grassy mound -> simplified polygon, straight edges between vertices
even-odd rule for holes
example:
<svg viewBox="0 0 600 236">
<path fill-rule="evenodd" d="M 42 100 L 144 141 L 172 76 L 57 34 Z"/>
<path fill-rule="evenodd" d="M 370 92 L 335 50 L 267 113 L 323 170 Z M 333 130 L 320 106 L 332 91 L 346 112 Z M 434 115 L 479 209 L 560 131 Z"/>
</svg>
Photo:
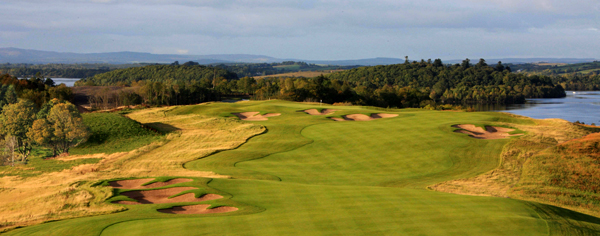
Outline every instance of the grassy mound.
<svg viewBox="0 0 600 236">
<path fill-rule="evenodd" d="M 91 134 L 88 141 L 70 150 L 71 155 L 72 154 L 112 153 L 130 151 L 150 143 L 159 139 L 160 135 L 158 132 L 154 131 L 138 122 L 114 113 L 82 113 L 84 124 L 90 128 Z"/>
<path fill-rule="evenodd" d="M 584 212 L 595 213 L 600 212 L 600 133 L 595 133 L 580 139 L 572 140 L 543 151 L 539 154 L 532 157 L 532 160 L 524 165 L 524 178 L 521 184 L 513 190 L 517 194 L 521 195 L 527 198 L 539 200 L 551 204 L 583 210 Z"/>
</svg>

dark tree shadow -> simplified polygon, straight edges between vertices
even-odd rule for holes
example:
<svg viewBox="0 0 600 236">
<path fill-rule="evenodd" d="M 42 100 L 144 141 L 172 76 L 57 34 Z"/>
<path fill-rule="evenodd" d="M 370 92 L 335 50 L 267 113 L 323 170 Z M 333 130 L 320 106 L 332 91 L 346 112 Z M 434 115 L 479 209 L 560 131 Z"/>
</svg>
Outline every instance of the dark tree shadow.
<svg viewBox="0 0 600 236">
<path fill-rule="evenodd" d="M 168 124 L 158 122 L 154 122 L 152 123 L 144 123 L 143 125 L 156 131 L 164 134 L 172 132 L 182 130 L 178 128 Z"/>
</svg>

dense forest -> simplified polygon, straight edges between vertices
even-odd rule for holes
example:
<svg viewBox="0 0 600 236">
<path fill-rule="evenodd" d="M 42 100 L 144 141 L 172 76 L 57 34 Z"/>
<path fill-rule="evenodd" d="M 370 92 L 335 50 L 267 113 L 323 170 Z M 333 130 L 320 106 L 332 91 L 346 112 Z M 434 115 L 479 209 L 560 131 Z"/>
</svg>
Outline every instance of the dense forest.
<svg viewBox="0 0 600 236">
<path fill-rule="evenodd" d="M 223 64 L 213 65 L 211 66 L 222 68 L 237 74 L 239 78 L 245 77 L 249 77 L 271 75 L 281 74 L 290 72 L 311 71 L 336 70 L 347 69 L 351 69 L 359 66 L 340 66 L 322 65 L 310 64 L 303 62 L 286 61 L 279 63 L 257 63 Z"/>
<path fill-rule="evenodd" d="M 575 73 L 586 74 L 591 74 L 596 75 L 600 74 L 600 62 L 594 61 L 595 62 L 578 63 L 570 64 L 548 63 L 538 63 L 512 64 L 510 65 L 515 71 L 520 72 L 532 74 L 537 74 L 553 76 L 558 75 L 562 75 Z"/>
<path fill-rule="evenodd" d="M 362 96 L 377 101 L 376 104 L 386 104 L 392 106 L 399 103 L 399 96 L 394 96 L 392 91 L 402 91 L 415 89 L 427 94 L 428 98 L 435 103 L 450 104 L 489 104 L 493 103 L 500 104 L 523 103 L 526 98 L 542 98 L 565 97 L 564 88 L 554 85 L 550 77 L 544 76 L 517 74 L 511 72 L 510 68 L 499 63 L 493 66 L 488 66 L 484 59 L 480 59 L 477 64 L 471 64 L 469 59 L 464 60 L 461 64 L 449 65 L 444 65 L 439 58 L 434 61 L 423 61 L 385 66 L 363 67 L 341 72 L 329 74 L 328 79 L 349 82 L 349 86 L 354 87 L 358 94 L 363 91 Z M 378 94 L 384 91 L 389 98 L 379 98 L 371 94 Z M 383 102 L 396 100 L 396 103 Z"/>
<path fill-rule="evenodd" d="M 124 106 L 142 103 L 150 105 L 171 105 L 195 103 L 220 99 L 223 96 L 250 96 L 256 99 L 270 99 L 275 98 L 296 101 L 322 101 L 326 103 L 347 103 L 385 107 L 434 107 L 444 104 L 460 105 L 479 104 L 501 104 L 524 103 L 526 98 L 543 98 L 564 97 L 565 93 L 562 87 L 554 84 L 550 77 L 512 73 L 509 68 L 499 63 L 491 67 L 482 59 L 476 64 L 471 64 L 468 59 L 457 65 L 444 65 L 439 58 L 434 61 L 408 62 L 401 64 L 384 66 L 362 67 L 313 78 L 273 78 L 255 79 L 247 76 L 238 80 L 232 72 L 219 72 L 215 74 L 216 68 L 186 65 L 154 66 L 114 71 L 99 75 L 79 85 L 91 82 L 107 85 L 129 85 L 137 88 L 127 92 L 99 95 L 95 96 L 98 104 L 106 104 L 109 99 Z M 195 74 L 195 80 L 179 78 L 189 78 Z M 232 75 L 227 77 L 221 75 L 226 74 Z"/>
<path fill-rule="evenodd" d="M 219 79 L 233 80 L 238 78 L 236 74 L 221 68 L 187 64 L 181 65 L 177 64 L 171 65 L 153 65 L 141 67 L 123 69 L 115 70 L 77 81 L 76 86 L 81 86 L 85 85 L 90 86 L 114 85 L 121 86 L 129 86 L 143 80 L 147 82 L 157 82 L 171 80 L 171 81 L 192 82 L 199 82 L 203 80 L 211 81 L 216 78 Z"/>
<path fill-rule="evenodd" d="M 537 63 L 532 63 L 513 65 L 510 66 L 516 69 L 518 73 L 521 73 L 529 75 L 537 75 L 550 76 L 553 83 L 561 85 L 565 90 L 588 91 L 600 90 L 600 62 L 594 60 L 594 62 L 570 64 L 559 64 Z"/>
<path fill-rule="evenodd" d="M 49 68 L 45 69 L 23 68 L 15 68 L 11 69 L 0 69 L 0 73 L 7 73 L 22 78 L 30 77 L 38 73 L 44 76 L 43 77 L 66 78 L 84 78 L 91 77 L 95 75 L 105 73 L 111 70 L 107 69 L 77 69 L 71 68 L 61 69 Z"/>
<path fill-rule="evenodd" d="M 46 78 L 85 78 L 95 76 L 93 75 L 104 73 L 112 70 L 125 68 L 145 66 L 150 64 L 122 64 L 118 65 L 114 64 L 40 64 L 16 64 L 6 63 L 4 64 L 0 64 L 0 74 L 9 74 L 21 78 L 28 78 L 37 75 Z"/>
<path fill-rule="evenodd" d="M 600 75 L 596 74 L 588 74 L 584 75 L 579 73 L 575 73 L 571 74 L 568 74 L 560 76 L 556 76 L 552 77 L 553 82 L 562 86 L 565 90 L 584 91 L 595 91 L 600 90 Z"/>
<path fill-rule="evenodd" d="M 38 108 L 42 106 L 45 103 L 55 98 L 62 100 L 71 101 L 73 98 L 73 93 L 71 88 L 67 87 L 63 84 L 58 86 L 55 85 L 54 81 L 37 76 L 26 79 L 19 79 L 8 74 L 0 74 L 0 82 L 1 86 L 0 93 L 0 105 L 4 105 L 12 102 L 5 101 L 6 99 L 15 100 L 14 96 L 32 101 Z"/>
</svg>

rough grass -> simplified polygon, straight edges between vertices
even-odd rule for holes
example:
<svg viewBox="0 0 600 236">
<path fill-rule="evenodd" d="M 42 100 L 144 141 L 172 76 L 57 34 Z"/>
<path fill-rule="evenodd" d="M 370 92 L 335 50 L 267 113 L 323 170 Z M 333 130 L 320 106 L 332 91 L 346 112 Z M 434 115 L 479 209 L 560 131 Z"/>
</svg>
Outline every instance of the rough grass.
<svg viewBox="0 0 600 236">
<path fill-rule="evenodd" d="M 504 148 L 500 165 L 495 169 L 485 174 L 470 178 L 454 180 L 430 186 L 435 190 L 462 194 L 505 197 L 509 197 L 546 203 L 575 210 L 596 216 L 600 216 L 600 198 L 598 185 L 600 178 L 597 161 L 600 151 L 597 147 L 599 139 L 597 134 L 590 135 L 585 138 L 570 140 L 600 130 L 596 128 L 577 125 L 558 119 L 547 119 L 545 120 L 536 120 L 537 125 L 514 125 L 528 131 L 527 135 L 510 141 Z"/>
<path fill-rule="evenodd" d="M 574 140 L 546 149 L 531 157 L 531 161 L 525 163 L 523 167 L 523 178 L 513 190 L 513 195 L 526 199 L 532 199 L 577 210 L 598 216 L 600 216 L 600 134 L 596 133 L 587 136 L 581 139 Z"/>
<path fill-rule="evenodd" d="M 9 176 L 18 176 L 24 178 L 38 176 L 45 173 L 57 172 L 77 166 L 88 164 L 94 164 L 99 162 L 100 158 L 75 159 L 66 161 L 61 159 L 47 158 L 52 156 L 52 151 L 41 147 L 36 147 L 32 152 L 32 154 L 27 164 L 25 165 L 20 164 L 14 167 L 8 166 L 0 166 L 0 177 Z"/>
<path fill-rule="evenodd" d="M 158 176 L 170 176 L 223 177 L 212 172 L 191 171 L 183 168 L 183 164 L 221 150 L 237 147 L 250 137 L 265 131 L 262 126 L 240 122 L 235 120 L 194 115 L 174 117 L 164 117 L 163 112 L 166 108 L 145 110 L 130 114 L 146 125 L 151 125 L 155 128 L 172 131 L 166 137 L 131 151 L 108 154 L 73 155 L 53 160 L 43 160 L 44 163 L 37 164 L 37 159 L 32 160 L 32 165 L 25 168 L 11 169 L 11 176 L 0 177 L 0 230 L 54 220 L 117 212 L 126 209 L 121 206 L 107 203 L 106 199 L 116 194 L 108 187 L 95 184 L 99 180 L 107 179 Z M 114 140 L 127 141 L 127 135 L 122 135 L 117 138 L 110 136 L 106 140 Z M 140 123 L 133 122 L 131 128 L 139 130 Z M 46 168 L 44 172 L 34 169 L 42 165 Z M 118 121 L 129 120 L 123 117 L 117 117 Z M 109 131 L 118 134 L 119 131 Z M 77 230 L 69 234 L 76 234 Z M 114 119 L 115 115 L 108 118 Z"/>
<path fill-rule="evenodd" d="M 114 154 L 100 162 L 95 177 L 106 181 L 117 178 L 159 176 L 182 177 L 195 176 L 195 183 L 203 191 L 223 194 L 227 198 L 213 204 L 239 207 L 239 211 L 218 215 L 174 215 L 157 213 L 156 209 L 168 208 L 175 204 L 127 206 L 127 212 L 48 223 L 11 231 L 7 235 L 149 235 L 436 235 L 597 235 L 600 231 L 600 219 L 558 207 L 514 199 L 470 196 L 431 191 L 426 187 L 445 181 L 474 178 L 504 165 L 500 155 L 515 141 L 514 150 L 529 148 L 529 142 L 518 143 L 521 138 L 501 140 L 478 140 L 452 131 L 452 124 L 508 125 L 530 133 L 551 128 L 554 124 L 535 125 L 535 121 L 498 113 L 463 113 L 414 110 L 387 110 L 386 113 L 397 113 L 399 117 L 362 122 L 334 122 L 322 116 L 311 116 L 299 111 L 315 107 L 311 104 L 272 101 L 264 102 L 217 103 L 146 110 L 132 113 L 128 116 L 143 123 L 162 123 L 176 128 L 165 142 L 134 154 Z M 223 117 L 225 113 L 255 111 L 283 114 L 265 121 L 241 122 L 235 117 Z M 341 107 L 323 106 L 340 110 L 335 115 L 379 112 L 367 107 Z M 582 131 L 576 129 L 568 134 L 557 133 L 556 137 L 534 136 L 553 145 Z M 201 173 L 232 178 L 203 179 Z M 110 171 L 113 177 L 103 174 Z M 252 136 L 246 144 L 239 145 Z M 236 149 L 224 151 L 227 147 Z"/>
</svg>

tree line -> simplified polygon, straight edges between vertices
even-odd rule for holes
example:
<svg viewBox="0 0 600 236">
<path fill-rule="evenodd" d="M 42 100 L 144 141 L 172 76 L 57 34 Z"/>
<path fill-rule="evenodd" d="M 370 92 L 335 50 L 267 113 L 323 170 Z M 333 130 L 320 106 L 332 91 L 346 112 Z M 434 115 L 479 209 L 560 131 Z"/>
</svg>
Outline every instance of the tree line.
<svg viewBox="0 0 600 236">
<path fill-rule="evenodd" d="M 439 58 L 434 61 L 408 62 L 402 64 L 383 66 L 362 67 L 313 78 L 270 78 L 256 79 L 252 77 L 244 77 L 240 79 L 228 79 L 223 77 L 207 76 L 193 81 L 179 80 L 170 78 L 165 80 L 140 80 L 131 84 L 135 89 L 106 96 L 98 95 L 96 101 L 115 101 L 121 105 L 143 104 L 152 105 L 182 105 L 217 100 L 224 96 L 235 96 L 246 95 L 256 99 L 282 99 L 294 101 L 322 101 L 328 103 L 347 103 L 385 107 L 430 107 L 442 104 L 462 105 L 469 104 L 501 104 L 524 103 L 526 98 L 541 98 L 564 97 L 565 93 L 562 87 L 554 84 L 550 77 L 535 75 L 531 76 L 514 73 L 500 62 L 490 67 L 483 59 L 473 65 L 468 59 L 459 64 L 445 66 Z M 177 69 L 194 68 L 178 65 L 172 65 Z M 139 79 L 144 76 L 139 73 Z"/>
<path fill-rule="evenodd" d="M 552 78 L 553 82 L 562 86 L 565 90 L 586 91 L 596 91 L 600 90 L 600 74 L 596 74 L 592 73 L 583 75 L 579 73 L 569 74 L 560 76 L 556 76 Z"/>
<path fill-rule="evenodd" d="M 51 68 L 40 69 L 30 68 L 14 68 L 10 69 L 0 69 L 0 73 L 6 73 L 20 77 L 30 77 L 37 74 L 43 75 L 44 77 L 67 78 L 84 78 L 91 77 L 95 75 L 105 73 L 111 70 L 109 69 L 81 69 L 67 68 L 63 69 Z"/>
<path fill-rule="evenodd" d="M 492 66 L 488 65 L 484 59 L 480 59 L 477 64 L 472 64 L 469 59 L 464 60 L 461 64 L 445 65 L 439 58 L 434 61 L 429 61 L 413 62 L 407 61 L 403 64 L 383 66 L 363 67 L 331 74 L 327 78 L 347 82 L 361 96 L 366 98 L 369 105 L 384 105 L 402 107 L 406 107 L 402 101 L 403 91 L 410 90 L 417 90 L 427 96 L 422 96 L 422 102 L 427 103 L 456 104 L 501 104 L 524 103 L 526 98 L 544 98 L 565 97 L 564 88 L 554 84 L 549 76 L 531 76 L 513 73 L 510 68 L 505 66 L 500 62 Z"/>
<path fill-rule="evenodd" d="M 212 80 L 216 78 L 221 79 L 234 80 L 238 78 L 236 74 L 221 68 L 203 66 L 201 65 L 183 65 L 175 64 L 173 65 L 153 65 L 141 67 L 114 70 L 106 73 L 96 75 L 90 78 L 83 79 L 76 82 L 75 86 L 105 86 L 109 85 L 124 86 L 130 86 L 138 81 L 155 82 L 160 82 L 169 80 L 187 82 L 191 82 L 203 80 Z"/>
<path fill-rule="evenodd" d="M 238 78 L 247 77 L 262 76 L 269 75 L 273 75 L 291 72 L 306 71 L 333 70 L 345 69 L 349 69 L 359 67 L 357 66 L 324 66 L 303 62 L 285 61 L 280 63 L 249 63 L 227 64 L 217 64 L 211 66 L 222 68 L 237 74 Z"/>
<path fill-rule="evenodd" d="M 14 64 L 8 63 L 0 64 L 0 74 L 9 74 L 21 78 L 29 78 L 38 75 L 47 78 L 49 77 L 54 78 L 85 78 L 117 69 L 146 66 L 147 65 L 152 65 L 147 63 L 123 64 L 93 63 L 71 64 L 34 64 L 20 63 Z"/>
<path fill-rule="evenodd" d="M 73 98 L 73 94 L 72 89 L 63 84 L 56 86 L 52 79 L 44 78 L 39 75 L 24 79 L 19 79 L 8 74 L 0 74 L 0 83 L 2 86 L 4 92 L 4 86 L 8 90 L 14 90 L 18 97 L 19 98 L 30 100 L 39 108 L 45 103 L 55 98 L 62 100 L 71 101 Z"/>
</svg>

